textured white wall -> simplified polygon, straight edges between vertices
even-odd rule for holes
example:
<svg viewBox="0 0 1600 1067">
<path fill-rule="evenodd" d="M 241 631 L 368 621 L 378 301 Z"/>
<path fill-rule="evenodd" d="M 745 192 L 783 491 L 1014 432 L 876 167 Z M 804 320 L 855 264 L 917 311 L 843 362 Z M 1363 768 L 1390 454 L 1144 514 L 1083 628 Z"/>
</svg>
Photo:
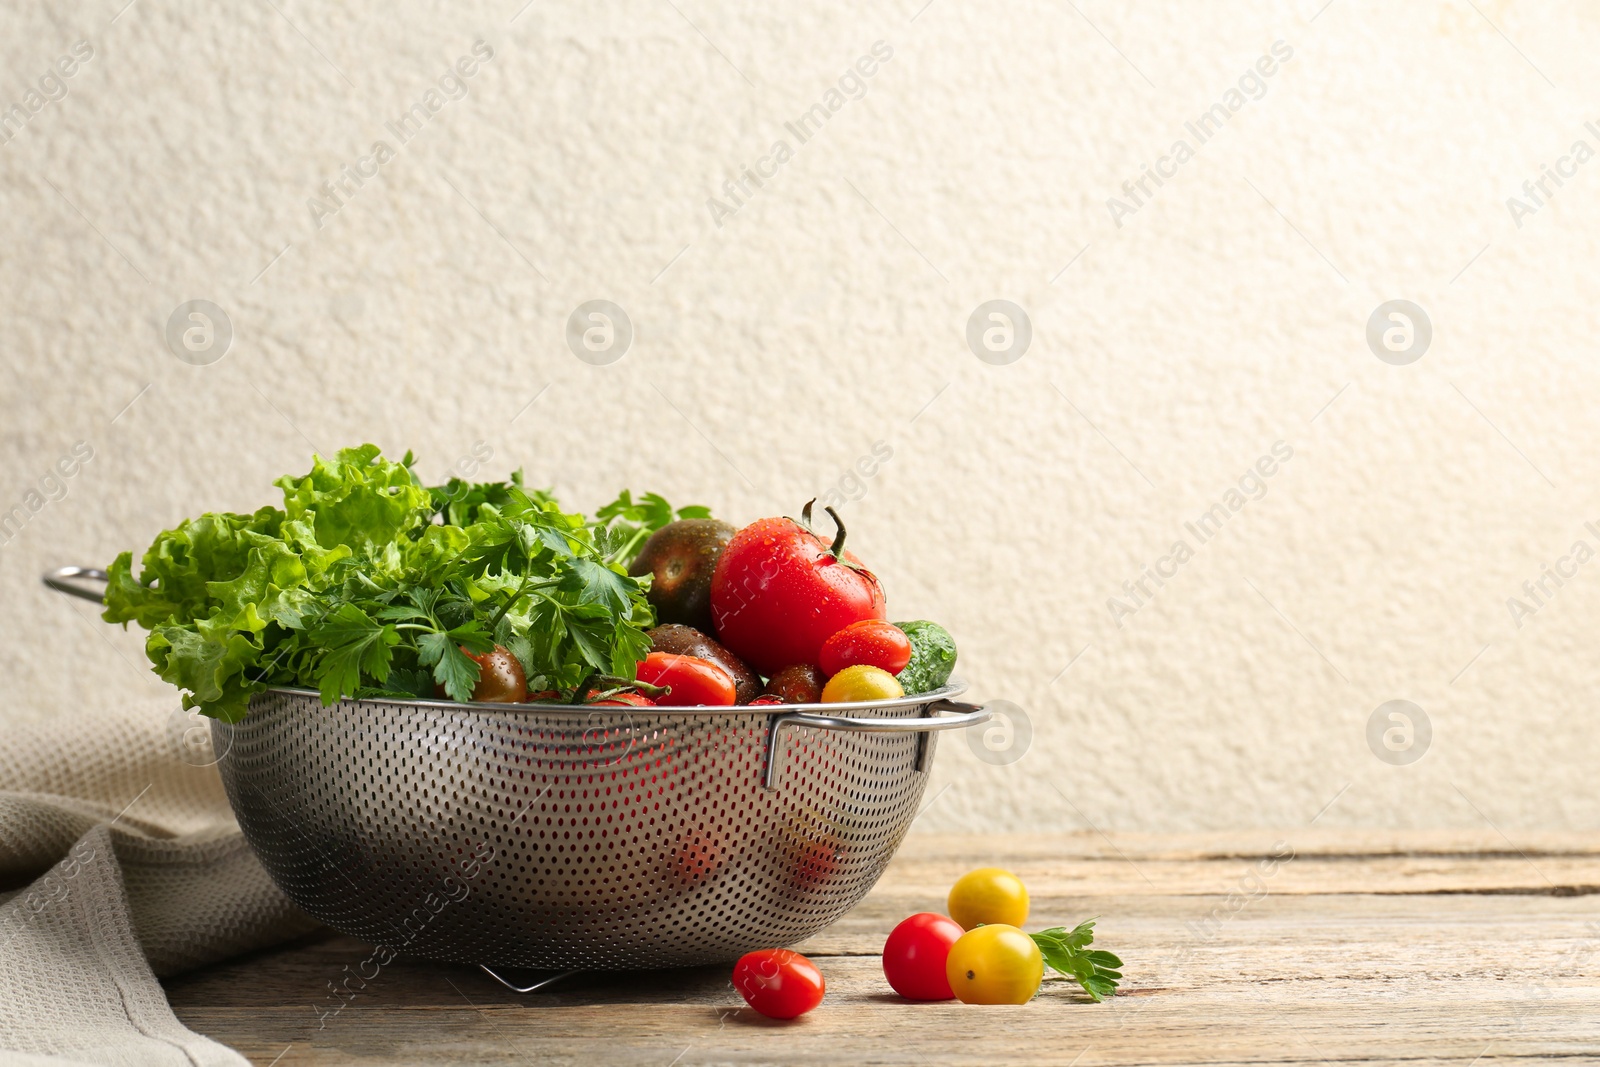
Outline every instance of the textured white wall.
<svg viewBox="0 0 1600 1067">
<path fill-rule="evenodd" d="M 743 520 L 796 510 L 883 442 L 894 452 L 846 508 L 857 552 L 884 576 L 894 617 L 936 617 L 956 633 L 974 692 L 1025 708 L 1035 736 L 1014 763 L 984 763 L 959 739 L 943 742 L 927 826 L 1161 828 L 1304 825 L 1337 795 L 1320 824 L 1600 827 L 1593 772 L 1600 562 L 1589 562 L 1518 628 L 1506 602 L 1600 520 L 1595 297 L 1600 160 L 1585 163 L 1533 213 L 1514 220 L 1505 201 L 1593 132 L 1600 13 L 1579 2 L 1247 3 L 786 3 L 770 10 L 713 0 L 420 4 L 362 10 L 304 0 L 218 5 L 179 0 L 10 1 L 0 15 L 0 100 L 29 108 L 24 130 L 0 148 L 0 285 L 5 307 L 0 512 L 19 502 L 81 440 L 94 456 L 0 548 L 0 654 L 12 722 L 163 691 L 144 669 L 140 641 L 39 588 L 37 573 L 59 562 L 101 563 L 189 513 L 272 500 L 271 478 L 308 467 L 309 452 L 372 439 L 441 475 L 479 443 L 586 509 L 628 485 Z M 563 342 L 567 315 L 589 299 L 614 300 L 636 325 L 632 349 L 609 367 L 582 363 Z M 235 339 L 219 363 L 191 367 L 168 351 L 162 331 L 175 306 L 194 298 L 225 308 Z M 1032 346 L 1011 365 L 981 363 L 963 339 L 972 309 L 1000 297 L 1025 308 Z M 1434 334 L 1419 362 L 1391 366 L 1367 347 L 1367 317 L 1392 297 L 1422 305 Z M 1394 698 L 1423 707 L 1434 737 L 1419 762 L 1391 767 L 1368 749 L 1368 716 Z M 1206 144 L 1184 130 L 1280 40 L 1294 53 Z M 1185 529 L 1280 441 L 1293 454 L 1207 544 Z M 494 52 L 407 144 L 386 129 L 481 39 Z M 892 54 L 805 144 L 786 129 L 881 40 Z M 1106 203 L 1184 137 L 1196 151 L 1141 207 L 1115 221 Z M 1184 539 L 1194 554 L 1137 612 L 1114 621 L 1106 603 Z M 315 219 L 307 198 L 383 140 L 394 151 L 346 204 Z M 793 155 L 740 206 L 720 189 L 783 139 Z M 94 49 L 51 102 L 25 96 L 81 39 Z M 739 209 L 714 222 L 709 196 Z"/>
</svg>

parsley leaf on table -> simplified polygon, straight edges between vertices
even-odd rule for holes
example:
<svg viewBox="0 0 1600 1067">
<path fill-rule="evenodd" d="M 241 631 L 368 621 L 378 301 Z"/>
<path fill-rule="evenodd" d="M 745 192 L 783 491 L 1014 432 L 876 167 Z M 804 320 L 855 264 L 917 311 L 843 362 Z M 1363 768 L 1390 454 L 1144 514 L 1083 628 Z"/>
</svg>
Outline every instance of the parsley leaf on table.
<svg viewBox="0 0 1600 1067">
<path fill-rule="evenodd" d="M 1090 997 L 1098 1003 L 1114 995 L 1121 977 L 1122 961 L 1112 953 L 1101 950 L 1087 950 L 1094 940 L 1093 928 L 1096 920 L 1092 919 L 1081 923 L 1070 931 L 1062 927 L 1053 928 L 1030 935 L 1040 950 L 1045 963 L 1064 976 L 1076 979 Z"/>
</svg>

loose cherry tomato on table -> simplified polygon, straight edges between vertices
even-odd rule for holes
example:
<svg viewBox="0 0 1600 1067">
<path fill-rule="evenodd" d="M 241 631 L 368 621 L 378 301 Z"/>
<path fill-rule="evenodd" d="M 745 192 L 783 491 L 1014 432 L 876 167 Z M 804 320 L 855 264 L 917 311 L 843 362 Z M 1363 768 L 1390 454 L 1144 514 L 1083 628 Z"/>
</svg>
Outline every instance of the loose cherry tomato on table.
<svg viewBox="0 0 1600 1067">
<path fill-rule="evenodd" d="M 983 925 L 967 932 L 951 946 L 946 963 L 946 976 L 954 995 L 966 1004 L 1024 1004 L 1031 1000 L 1041 984 L 1043 973 L 1043 955 L 1034 940 L 1016 927 L 1004 924 Z"/>
<path fill-rule="evenodd" d="M 946 966 L 951 947 L 964 933 L 962 927 L 949 917 L 933 913 L 918 913 L 904 920 L 894 928 L 884 945 L 882 963 L 886 978 L 893 989 L 907 999 L 933 1001 L 952 999 L 955 995 L 946 972 Z"/>
<path fill-rule="evenodd" d="M 860 702 L 898 698 L 904 695 L 904 690 L 894 677 L 882 669 L 868 665 L 856 665 L 845 668 L 831 678 L 823 689 L 821 695 L 821 702 Z"/>
<path fill-rule="evenodd" d="M 735 965 L 731 982 L 754 1010 L 771 1018 L 792 1019 L 813 1009 L 823 1000 L 826 982 L 818 969 L 807 957 L 788 949 L 768 949 L 746 953 Z"/>
<path fill-rule="evenodd" d="M 899 674 L 911 660 L 912 647 L 906 633 L 891 623 L 875 619 L 865 619 L 852 624 L 835 633 L 824 642 L 819 655 L 819 664 L 823 673 L 830 677 L 849 666 L 869 664 L 893 675 Z"/>
<path fill-rule="evenodd" d="M 1004 924 L 1020 927 L 1027 919 L 1030 903 L 1028 892 L 1019 878 L 1007 870 L 992 867 L 973 870 L 962 876 L 951 889 L 947 899 L 947 909 L 951 917 L 969 931 L 981 924 Z"/>
<path fill-rule="evenodd" d="M 735 704 L 736 688 L 732 676 L 711 661 L 696 657 L 660 652 L 652 652 L 637 666 L 636 675 L 639 681 L 656 686 L 670 687 L 670 692 L 657 695 L 655 703 L 662 706 L 729 706 Z"/>
<path fill-rule="evenodd" d="M 807 504 L 800 523 L 788 518 L 763 518 L 739 531 L 724 548 L 713 573 L 711 592 L 712 617 L 720 641 L 764 676 L 792 664 L 816 664 L 822 644 L 837 631 L 861 619 L 886 619 L 886 603 L 878 579 L 844 548 L 845 530 L 833 508 L 826 508 L 838 530 L 831 544 L 810 529 L 811 505 Z"/>
</svg>

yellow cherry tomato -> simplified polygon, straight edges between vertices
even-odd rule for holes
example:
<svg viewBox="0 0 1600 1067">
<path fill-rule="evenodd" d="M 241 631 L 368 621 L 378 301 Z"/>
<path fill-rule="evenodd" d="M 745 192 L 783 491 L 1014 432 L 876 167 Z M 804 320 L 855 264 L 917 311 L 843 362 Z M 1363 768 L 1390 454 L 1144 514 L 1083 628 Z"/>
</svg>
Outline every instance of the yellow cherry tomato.
<svg viewBox="0 0 1600 1067">
<path fill-rule="evenodd" d="M 979 868 L 961 877 L 952 888 L 947 899 L 947 913 L 965 929 L 970 930 L 982 924 L 1004 924 L 1019 927 L 1026 922 L 1029 911 L 1029 895 L 1023 883 L 1011 872 L 998 868 Z"/>
<path fill-rule="evenodd" d="M 859 702 L 897 698 L 904 695 L 904 690 L 895 677 L 882 669 L 874 666 L 862 664 L 844 668 L 830 678 L 821 692 L 821 702 Z"/>
<path fill-rule="evenodd" d="M 1043 961 L 1041 953 L 1032 938 L 1014 926 L 1003 924 L 981 926 L 966 933 L 951 946 L 946 964 L 946 975 L 952 990 L 962 1002 L 970 1004 L 1026 1004 L 1037 991 L 1043 978 Z"/>
</svg>

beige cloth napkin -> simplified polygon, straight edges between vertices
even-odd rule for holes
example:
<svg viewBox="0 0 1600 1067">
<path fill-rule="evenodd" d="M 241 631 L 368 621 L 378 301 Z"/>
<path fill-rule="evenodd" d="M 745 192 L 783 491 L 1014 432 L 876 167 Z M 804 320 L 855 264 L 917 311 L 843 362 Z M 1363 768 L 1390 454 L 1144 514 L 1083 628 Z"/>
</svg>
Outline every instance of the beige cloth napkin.
<svg viewBox="0 0 1600 1067">
<path fill-rule="evenodd" d="M 13 728 L 0 733 L 0 890 L 0 980 L 0 1061 L 7 1064 L 242 1065 L 248 1061 L 225 1046 L 185 1029 L 169 1008 L 157 978 L 300 935 L 315 926 L 273 885 L 239 834 L 206 742 L 205 720 L 180 712 L 175 698 L 106 710 L 77 710 L 47 726 Z"/>
</svg>

